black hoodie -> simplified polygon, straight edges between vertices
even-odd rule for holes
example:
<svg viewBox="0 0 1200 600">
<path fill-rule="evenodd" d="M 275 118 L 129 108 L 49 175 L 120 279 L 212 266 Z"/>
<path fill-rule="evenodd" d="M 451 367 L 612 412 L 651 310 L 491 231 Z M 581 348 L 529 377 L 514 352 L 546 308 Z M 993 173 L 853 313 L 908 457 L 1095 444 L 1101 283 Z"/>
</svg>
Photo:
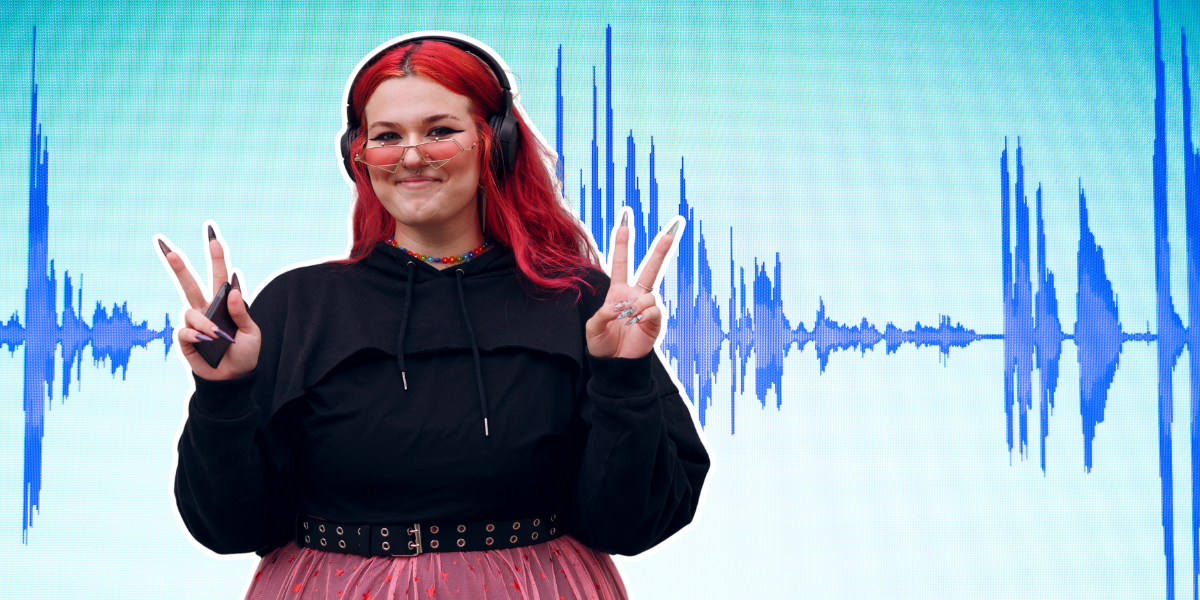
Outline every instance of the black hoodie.
<svg viewBox="0 0 1200 600">
<path fill-rule="evenodd" d="M 283 272 L 259 293 L 249 312 L 262 331 L 262 347 L 256 372 L 232 381 L 197 381 L 178 448 L 175 494 L 181 517 L 196 540 L 218 553 L 266 552 L 289 541 L 297 512 L 341 523 L 397 523 L 520 519 L 554 513 L 569 516 L 572 536 L 600 551 L 632 555 L 656 545 L 692 521 L 709 461 L 686 405 L 654 352 L 641 359 L 597 359 L 587 354 L 583 325 L 603 303 L 609 279 L 597 270 L 587 278 L 597 288 L 576 302 L 573 293 L 550 299 L 532 293 L 519 281 L 511 251 L 499 246 L 459 266 L 439 270 L 381 242 L 365 260 L 351 264 L 320 264 Z"/>
</svg>

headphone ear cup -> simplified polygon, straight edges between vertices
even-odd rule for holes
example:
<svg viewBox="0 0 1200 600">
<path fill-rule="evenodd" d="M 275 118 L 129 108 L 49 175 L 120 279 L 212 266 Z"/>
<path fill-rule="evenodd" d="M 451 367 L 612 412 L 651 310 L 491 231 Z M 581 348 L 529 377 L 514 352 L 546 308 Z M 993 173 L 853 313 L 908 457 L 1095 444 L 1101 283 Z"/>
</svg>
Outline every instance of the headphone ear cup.
<svg viewBox="0 0 1200 600">
<path fill-rule="evenodd" d="M 353 182 L 354 179 L 353 162 L 351 154 L 351 142 L 357 133 L 357 128 L 353 129 L 348 129 L 342 136 L 340 140 L 340 147 L 343 164 L 346 173 Z"/>
<path fill-rule="evenodd" d="M 505 109 L 489 118 L 488 122 L 495 135 L 495 142 L 493 146 L 492 161 L 493 172 L 499 175 L 510 173 L 515 169 L 518 151 L 520 144 L 520 132 L 517 121 L 512 110 L 511 92 L 506 91 Z"/>
</svg>

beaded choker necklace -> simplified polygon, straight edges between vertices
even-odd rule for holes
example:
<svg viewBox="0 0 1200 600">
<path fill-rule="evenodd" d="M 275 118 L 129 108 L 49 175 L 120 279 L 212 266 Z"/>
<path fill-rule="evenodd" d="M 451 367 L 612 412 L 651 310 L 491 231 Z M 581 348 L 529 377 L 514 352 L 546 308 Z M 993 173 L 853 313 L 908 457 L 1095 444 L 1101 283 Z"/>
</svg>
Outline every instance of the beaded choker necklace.
<svg viewBox="0 0 1200 600">
<path fill-rule="evenodd" d="M 474 249 L 462 254 L 450 256 L 436 257 L 417 253 L 401 246 L 396 243 L 394 236 L 386 242 L 413 257 L 429 263 L 456 264 L 460 264 L 472 259 L 493 247 L 493 244 L 485 239 L 482 244 Z"/>
</svg>

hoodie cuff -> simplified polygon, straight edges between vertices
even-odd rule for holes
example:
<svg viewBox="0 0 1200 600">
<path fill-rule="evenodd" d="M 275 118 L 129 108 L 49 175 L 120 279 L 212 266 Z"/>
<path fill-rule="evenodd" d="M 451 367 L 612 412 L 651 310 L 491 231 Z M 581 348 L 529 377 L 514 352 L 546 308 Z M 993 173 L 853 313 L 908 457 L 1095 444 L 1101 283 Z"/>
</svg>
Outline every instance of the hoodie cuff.
<svg viewBox="0 0 1200 600">
<path fill-rule="evenodd" d="M 233 420 L 244 416 L 252 410 L 254 405 L 251 392 L 257 379 L 257 369 L 241 377 L 225 380 L 207 380 L 193 374 L 196 390 L 192 400 L 198 412 L 206 417 L 221 420 Z"/>
<path fill-rule="evenodd" d="M 634 359 L 624 358 L 597 358 L 587 353 L 587 359 L 592 375 L 591 388 L 597 394 L 611 398 L 632 398 L 648 396 L 654 387 L 651 372 L 653 356 L 652 352 L 643 357 Z"/>
</svg>

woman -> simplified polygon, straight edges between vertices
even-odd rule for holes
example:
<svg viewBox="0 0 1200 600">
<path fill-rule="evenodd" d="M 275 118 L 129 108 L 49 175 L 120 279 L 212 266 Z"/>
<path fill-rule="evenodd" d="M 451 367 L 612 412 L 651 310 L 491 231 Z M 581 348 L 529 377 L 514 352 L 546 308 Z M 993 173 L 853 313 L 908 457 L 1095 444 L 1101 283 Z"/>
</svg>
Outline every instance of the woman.
<svg viewBox="0 0 1200 600">
<path fill-rule="evenodd" d="M 257 552 L 263 557 L 246 597 L 354 598 L 397 597 L 625 598 L 625 591 L 608 553 L 637 554 L 667 538 L 692 520 L 709 460 L 685 404 L 652 348 L 663 322 L 652 290 L 678 225 L 659 240 L 636 281 L 630 282 L 627 264 L 628 227 L 616 230 L 611 281 L 595 268 L 596 257 L 581 226 L 558 202 L 547 149 L 515 101 L 502 59 L 466 36 L 438 32 L 401 37 L 366 57 L 347 87 L 348 115 L 342 151 L 357 191 L 349 259 L 290 270 L 277 276 L 246 306 L 235 274 L 228 304 L 237 332 L 221 331 L 203 315 L 208 304 L 180 254 L 159 241 L 190 306 L 177 337 L 197 383 L 177 452 L 176 501 L 183 520 L 197 541 L 218 553 Z M 215 369 L 202 360 L 195 346 L 219 336 L 236 340 Z M 227 280 L 224 248 L 209 228 L 215 290 Z"/>
</svg>

